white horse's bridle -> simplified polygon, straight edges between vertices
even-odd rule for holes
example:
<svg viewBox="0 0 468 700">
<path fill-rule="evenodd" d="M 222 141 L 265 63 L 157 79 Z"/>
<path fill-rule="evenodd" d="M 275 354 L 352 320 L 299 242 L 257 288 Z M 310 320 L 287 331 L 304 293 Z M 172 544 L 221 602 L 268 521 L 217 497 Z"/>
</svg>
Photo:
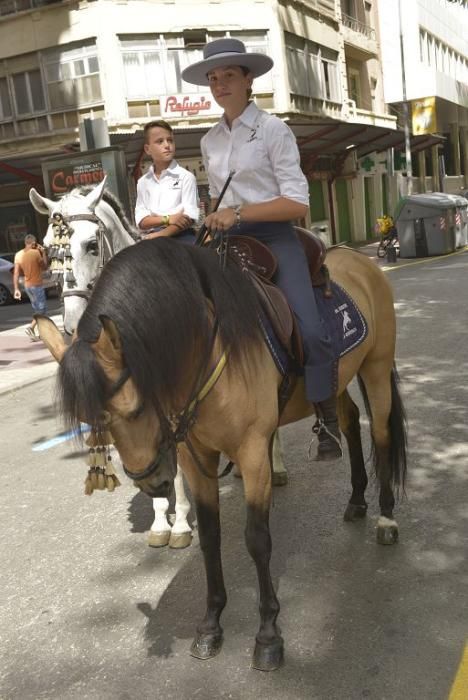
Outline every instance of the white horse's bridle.
<svg viewBox="0 0 468 700">
<path fill-rule="evenodd" d="M 112 239 L 104 222 L 95 214 L 79 214 L 67 216 L 57 212 L 48 220 L 54 230 L 54 241 L 48 248 L 48 256 L 50 261 L 56 261 L 56 267 L 51 272 L 59 277 L 64 277 L 66 282 L 73 288 L 62 291 L 62 298 L 75 296 L 89 299 L 96 281 L 106 262 L 114 255 L 114 251 Z M 69 224 L 74 221 L 89 221 L 97 224 L 97 239 L 99 259 L 98 273 L 85 289 L 74 288 L 76 281 L 72 268 L 67 265 L 66 260 L 71 264 L 72 257 L 69 242 L 74 230 Z"/>
</svg>

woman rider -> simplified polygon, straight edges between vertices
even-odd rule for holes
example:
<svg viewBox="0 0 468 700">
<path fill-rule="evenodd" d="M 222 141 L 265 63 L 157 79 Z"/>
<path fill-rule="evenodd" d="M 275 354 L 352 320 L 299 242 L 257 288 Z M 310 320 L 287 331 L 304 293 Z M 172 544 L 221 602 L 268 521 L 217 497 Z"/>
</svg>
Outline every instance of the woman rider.
<svg viewBox="0 0 468 700">
<path fill-rule="evenodd" d="M 278 260 L 278 270 L 273 281 L 282 289 L 298 321 L 304 345 L 306 398 L 314 404 L 319 422 L 317 459 L 335 459 L 342 455 L 336 410 L 337 370 L 326 329 L 317 309 L 305 254 L 291 222 L 305 216 L 309 205 L 308 183 L 300 167 L 300 159 L 295 137 L 287 125 L 277 117 L 259 109 L 251 99 L 253 79 L 269 71 L 273 65 L 272 59 L 264 54 L 247 52 L 244 43 L 234 38 L 223 38 L 207 43 L 204 48 L 204 59 L 186 68 L 182 74 L 184 80 L 192 84 L 209 86 L 215 100 L 224 111 L 222 118 L 201 140 L 201 149 L 210 187 L 210 194 L 215 203 L 229 172 L 235 171 L 220 208 L 205 219 L 207 230 L 222 230 L 235 234 L 248 234 L 270 247 Z"/>
</svg>

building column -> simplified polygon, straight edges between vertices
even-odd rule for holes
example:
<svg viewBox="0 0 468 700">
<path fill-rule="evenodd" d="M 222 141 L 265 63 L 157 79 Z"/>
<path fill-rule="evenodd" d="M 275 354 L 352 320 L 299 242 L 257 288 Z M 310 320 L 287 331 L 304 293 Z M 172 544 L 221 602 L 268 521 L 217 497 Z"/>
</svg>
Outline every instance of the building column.
<svg viewBox="0 0 468 700">
<path fill-rule="evenodd" d="M 460 126 L 460 142 L 462 146 L 463 154 L 464 183 L 464 187 L 468 189 L 468 127 L 464 126 Z"/>
<path fill-rule="evenodd" d="M 422 194 L 426 192 L 426 165 L 425 154 L 424 150 L 418 152 L 419 178 L 419 190 Z"/>
<path fill-rule="evenodd" d="M 432 173 L 433 173 L 432 178 L 432 188 L 433 192 L 440 192 L 439 164 L 438 159 L 438 146 L 432 146 L 431 149 Z"/>
<path fill-rule="evenodd" d="M 459 176 L 461 173 L 460 146 L 459 133 L 459 128 L 458 123 L 450 124 L 450 137 L 451 143 L 454 162 L 455 175 Z"/>
</svg>

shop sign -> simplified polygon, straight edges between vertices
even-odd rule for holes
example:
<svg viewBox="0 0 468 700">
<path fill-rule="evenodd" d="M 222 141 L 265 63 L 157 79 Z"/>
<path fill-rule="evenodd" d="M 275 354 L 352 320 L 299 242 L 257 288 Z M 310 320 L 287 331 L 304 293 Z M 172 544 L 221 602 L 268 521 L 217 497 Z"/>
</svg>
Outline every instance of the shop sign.
<svg viewBox="0 0 468 700">
<path fill-rule="evenodd" d="M 175 118 L 194 117 L 218 115 L 222 113 L 222 109 L 217 104 L 210 93 L 195 93 L 191 94 L 177 94 L 163 95 L 159 97 L 160 105 L 161 117 L 166 118 Z"/>
<path fill-rule="evenodd" d="M 49 169 L 47 175 L 49 183 L 49 187 L 52 194 L 58 196 L 69 192 L 76 187 L 88 185 L 95 185 L 102 181 L 104 177 L 104 172 L 102 162 L 98 160 L 93 160 L 88 163 L 75 164 L 71 163 L 63 167 L 58 167 Z"/>
<path fill-rule="evenodd" d="M 427 97 L 422 99 L 412 101 L 412 130 L 414 135 L 437 133 L 437 123 L 436 104 L 435 97 Z"/>
</svg>

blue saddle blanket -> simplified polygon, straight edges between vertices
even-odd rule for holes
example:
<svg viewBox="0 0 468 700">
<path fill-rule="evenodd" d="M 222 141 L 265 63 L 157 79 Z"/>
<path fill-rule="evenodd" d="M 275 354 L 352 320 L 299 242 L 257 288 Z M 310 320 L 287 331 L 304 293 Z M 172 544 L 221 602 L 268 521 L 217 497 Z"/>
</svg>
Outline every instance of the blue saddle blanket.
<svg viewBox="0 0 468 700">
<path fill-rule="evenodd" d="M 328 298 L 324 296 L 323 287 L 314 287 L 314 291 L 319 314 L 326 325 L 331 342 L 334 359 L 337 360 L 358 346 L 366 338 L 368 331 L 366 322 L 354 301 L 340 285 L 331 281 L 332 296 Z M 268 320 L 264 316 L 261 320 L 266 341 L 273 358 L 280 372 L 286 374 L 292 371 L 302 375 L 302 368 L 294 367 L 291 358 L 278 340 Z"/>
</svg>

